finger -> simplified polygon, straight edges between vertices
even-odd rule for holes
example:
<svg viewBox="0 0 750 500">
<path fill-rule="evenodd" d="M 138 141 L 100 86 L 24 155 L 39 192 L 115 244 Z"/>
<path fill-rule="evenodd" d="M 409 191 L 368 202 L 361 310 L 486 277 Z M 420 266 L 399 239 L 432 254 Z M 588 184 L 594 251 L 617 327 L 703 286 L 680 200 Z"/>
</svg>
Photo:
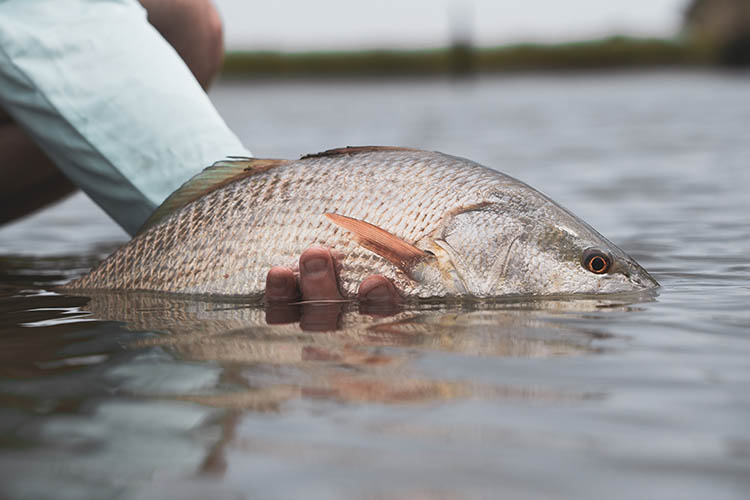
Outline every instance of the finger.
<svg viewBox="0 0 750 500">
<path fill-rule="evenodd" d="M 321 247 L 312 247 L 305 251 L 300 258 L 300 287 L 302 295 L 302 300 L 306 301 L 315 300 L 333 300 L 342 298 L 337 285 L 337 279 L 331 254 L 329 250 Z"/>
<path fill-rule="evenodd" d="M 359 300 L 363 302 L 385 304 L 395 304 L 401 302 L 401 298 L 394 285 L 389 280 L 382 276 L 377 275 L 366 278 L 360 285 L 358 295 Z"/>
<path fill-rule="evenodd" d="M 366 314 L 374 316 L 390 316 L 399 313 L 402 309 L 401 305 L 402 299 L 395 287 L 390 281 L 382 276 L 370 276 L 361 283 L 358 294 L 359 302 L 359 310 L 360 314 Z"/>
<path fill-rule="evenodd" d="M 278 266 L 271 268 L 267 275 L 266 281 L 265 298 L 267 302 L 291 302 L 297 300 L 299 296 L 296 280 L 294 273 L 290 268 Z"/>
</svg>

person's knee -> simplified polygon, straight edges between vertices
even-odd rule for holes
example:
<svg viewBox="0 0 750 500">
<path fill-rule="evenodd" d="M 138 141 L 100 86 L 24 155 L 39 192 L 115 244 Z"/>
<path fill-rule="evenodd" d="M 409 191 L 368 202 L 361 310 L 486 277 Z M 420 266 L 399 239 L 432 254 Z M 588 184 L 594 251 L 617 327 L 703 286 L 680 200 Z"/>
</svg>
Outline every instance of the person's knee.
<svg viewBox="0 0 750 500">
<path fill-rule="evenodd" d="M 148 20 L 175 49 L 203 87 L 207 88 L 220 71 L 223 61 L 224 50 L 223 37 L 223 26 L 219 14 L 211 0 L 140 0 L 148 14 Z"/>
</svg>

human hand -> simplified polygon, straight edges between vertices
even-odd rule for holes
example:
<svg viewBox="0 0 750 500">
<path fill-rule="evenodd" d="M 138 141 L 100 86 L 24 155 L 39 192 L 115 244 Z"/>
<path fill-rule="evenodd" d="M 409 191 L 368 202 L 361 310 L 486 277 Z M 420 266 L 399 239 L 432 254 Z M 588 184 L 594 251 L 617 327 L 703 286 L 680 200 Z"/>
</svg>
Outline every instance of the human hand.
<svg viewBox="0 0 750 500">
<path fill-rule="evenodd" d="M 304 329 L 326 330 L 335 329 L 344 299 L 338 288 L 335 261 L 336 254 L 330 250 L 322 247 L 310 247 L 300 257 L 298 275 L 292 268 L 279 266 L 272 268 L 267 275 L 265 297 L 267 305 L 267 323 L 284 323 L 300 321 Z M 390 312 L 398 307 L 401 298 L 394 285 L 383 276 L 376 275 L 366 278 L 360 285 L 357 297 L 360 302 L 360 311 L 367 313 Z M 289 307 L 295 302 L 303 302 L 303 309 Z"/>
</svg>

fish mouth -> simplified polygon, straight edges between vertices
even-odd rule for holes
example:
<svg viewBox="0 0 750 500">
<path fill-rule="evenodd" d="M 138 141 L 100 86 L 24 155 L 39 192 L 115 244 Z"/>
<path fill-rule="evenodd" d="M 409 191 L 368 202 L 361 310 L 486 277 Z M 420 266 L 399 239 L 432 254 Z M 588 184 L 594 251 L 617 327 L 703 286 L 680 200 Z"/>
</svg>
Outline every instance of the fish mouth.
<svg viewBox="0 0 750 500">
<path fill-rule="evenodd" d="M 646 290 L 658 288 L 661 286 L 659 282 L 634 259 L 623 252 L 618 260 L 616 260 L 612 270 L 608 273 L 610 276 L 620 274 L 632 285 L 634 290 Z"/>
<path fill-rule="evenodd" d="M 640 289 L 646 290 L 658 288 L 662 285 L 649 273 L 639 265 L 635 264 L 632 272 L 627 273 L 627 277 Z"/>
<path fill-rule="evenodd" d="M 641 283 L 644 288 L 651 289 L 655 288 L 659 288 L 661 286 L 659 282 L 648 273 L 644 271 L 645 276 L 646 277 L 641 279 Z"/>
</svg>

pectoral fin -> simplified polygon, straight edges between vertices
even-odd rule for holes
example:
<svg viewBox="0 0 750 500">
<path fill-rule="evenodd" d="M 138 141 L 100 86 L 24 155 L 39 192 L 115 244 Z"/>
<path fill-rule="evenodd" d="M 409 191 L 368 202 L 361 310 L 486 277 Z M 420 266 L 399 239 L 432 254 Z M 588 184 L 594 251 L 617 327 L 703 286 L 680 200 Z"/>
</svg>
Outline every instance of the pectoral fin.
<svg viewBox="0 0 750 500">
<path fill-rule="evenodd" d="M 426 252 L 381 228 L 367 222 L 338 214 L 327 213 L 324 215 L 335 224 L 353 233 L 355 241 L 364 247 L 389 261 L 410 275 L 417 265 L 431 256 Z"/>
</svg>

